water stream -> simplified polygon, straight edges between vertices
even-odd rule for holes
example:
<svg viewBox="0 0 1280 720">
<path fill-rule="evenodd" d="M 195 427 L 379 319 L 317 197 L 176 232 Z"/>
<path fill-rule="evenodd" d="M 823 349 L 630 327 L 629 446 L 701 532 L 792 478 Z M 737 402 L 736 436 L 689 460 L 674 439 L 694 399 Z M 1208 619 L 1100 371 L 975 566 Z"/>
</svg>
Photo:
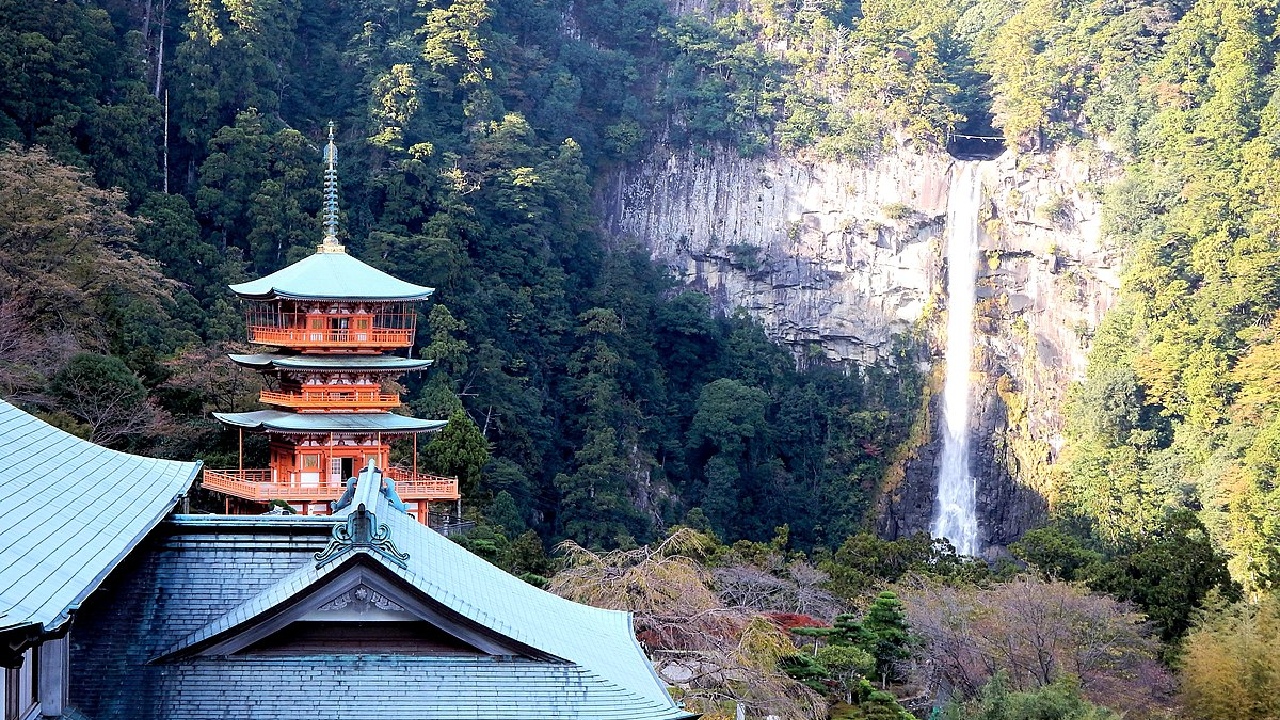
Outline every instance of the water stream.
<svg viewBox="0 0 1280 720">
<path fill-rule="evenodd" d="M 976 481 L 970 470 L 969 434 L 969 409 L 974 305 L 978 255 L 978 215 L 981 202 L 980 161 L 956 161 L 949 187 L 946 231 L 948 316 L 943 405 L 945 432 L 939 472 L 935 515 L 931 530 L 932 537 L 948 539 L 961 555 L 976 555 L 979 551 L 979 534 L 976 513 Z"/>
</svg>

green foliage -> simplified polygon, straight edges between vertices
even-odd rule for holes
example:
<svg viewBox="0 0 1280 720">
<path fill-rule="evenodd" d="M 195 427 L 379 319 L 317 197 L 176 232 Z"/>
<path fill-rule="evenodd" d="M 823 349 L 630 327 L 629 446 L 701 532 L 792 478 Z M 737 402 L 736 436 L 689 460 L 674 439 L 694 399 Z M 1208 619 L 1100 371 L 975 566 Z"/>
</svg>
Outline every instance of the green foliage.
<svg viewBox="0 0 1280 720">
<path fill-rule="evenodd" d="M 242 249 L 250 260 L 254 276 L 269 273 L 296 258 L 289 251 L 317 244 L 319 229 L 314 217 L 320 203 L 319 158 L 315 157 L 301 134 L 288 128 L 271 131 L 265 118 L 254 107 L 237 114 L 233 125 L 219 129 L 210 142 L 210 152 L 200 169 L 200 189 L 196 192 L 197 210 L 208 219 L 214 241 L 224 248 L 235 247 Z"/>
<path fill-rule="evenodd" d="M 1078 681 L 1065 676 L 1048 685 L 1029 691 L 1011 691 L 1008 687 L 1008 679 L 1001 673 L 997 673 L 983 689 L 978 698 L 968 703 L 950 701 L 939 716 L 945 720 L 1025 720 L 1033 718 L 1037 720 L 1117 720 L 1121 716 L 1107 708 L 1093 704 L 1081 696 Z"/>
<path fill-rule="evenodd" d="M 1041 572 L 1045 580 L 1072 580 L 1083 576 L 1083 572 L 1092 565 L 1102 561 L 1103 556 L 1100 552 L 1090 549 L 1075 535 L 1067 531 L 1060 525 L 1053 524 L 1026 532 L 1021 539 L 1011 545 L 1010 550 L 1013 555 Z"/>
<path fill-rule="evenodd" d="M 808 104 L 822 109 L 793 146 L 853 157 L 882 147 L 896 124 L 937 139 L 950 123 L 945 75 L 932 48 L 946 25 L 896 5 L 856 28 L 868 47 L 856 71 L 819 80 L 812 67 L 852 68 L 839 54 L 863 46 L 837 37 L 853 28 L 856 12 L 752 12 L 710 18 L 676 16 L 659 0 L 526 3 L 513 0 L 333 4 L 313 0 L 194 0 L 188 3 L 122 3 L 115 0 L 0 4 L 0 136 L 42 145 L 83 174 L 26 151 L 12 150 L 5 163 L 4 323 L 15 317 L 22 337 L 39 337 L 0 362 L 0 386 L 50 402 L 50 413 L 81 431 L 88 426 L 63 407 L 48 381 L 80 347 L 122 359 L 146 389 L 146 427 L 130 434 L 130 448 L 189 456 L 234 457 L 234 438 L 219 435 L 208 410 L 246 410 L 254 389 L 196 348 L 242 336 L 241 312 L 224 286 L 280 268 L 308 253 L 319 239 L 320 146 L 329 120 L 337 121 L 343 241 L 354 255 L 404 279 L 437 288 L 434 305 L 419 325 L 419 353 L 435 363 L 426 376 L 403 381 L 415 415 L 450 418 L 450 424 L 421 453 L 424 469 L 460 476 L 469 510 L 493 514 L 510 544 L 528 527 L 547 540 L 570 537 L 601 547 L 642 541 L 701 505 L 707 526 L 728 539 L 766 540 L 784 522 L 798 548 L 838 543 L 862 525 L 893 448 L 908 429 L 921 385 L 907 348 L 894 368 L 797 361 L 746 314 L 719 318 L 706 295 L 680 291 L 641 247 L 606 247 L 594 215 L 593 187 L 622 160 L 636 159 L 656 141 L 705 147 L 731 142 L 746 156 L 773 147 L 773 131 Z M 888 68 L 893 92 L 883 93 L 867 80 Z M 883 59 L 885 47 L 908 47 L 913 61 Z M 789 39 L 803 54 L 780 55 L 773 40 Z M 171 418 L 183 432 L 153 432 Z M 93 190 L 90 176 L 123 192 Z"/>
<path fill-rule="evenodd" d="M 449 417 L 448 423 L 423 449 L 424 465 L 437 474 L 458 477 L 460 490 L 465 496 L 474 497 L 480 486 L 481 472 L 490 457 L 489 446 L 479 428 L 464 411 L 458 410 Z"/>
<path fill-rule="evenodd" d="M 825 693 L 829 690 L 826 683 L 832 671 L 815 656 L 804 652 L 783 656 L 779 661 L 779 668 L 788 676 L 803 683 L 815 691 L 821 693 Z"/>
<path fill-rule="evenodd" d="M 1119 22 L 1132 11 L 1097 19 L 1087 6 L 1064 6 L 1040 25 L 1078 28 L 1072 41 L 1042 46 L 1042 54 L 1100 58 L 1073 87 L 1092 95 L 1081 108 L 1095 130 L 1111 133 L 1131 160 L 1124 176 L 1104 193 L 1104 241 L 1127 256 L 1121 304 L 1103 323 L 1094 338 L 1088 377 L 1072 394 L 1059 505 L 1091 528 L 1107 554 L 1122 553 L 1154 536 L 1167 543 L 1165 519 L 1182 511 L 1194 512 L 1206 536 L 1202 541 L 1179 541 L 1196 559 L 1212 548 L 1225 551 L 1232 576 L 1248 590 L 1271 587 L 1276 575 L 1276 497 L 1271 475 L 1277 391 L 1272 365 L 1277 303 L 1275 229 L 1277 146 L 1271 92 L 1274 10 L 1257 4 L 1208 1 L 1189 4 L 1154 22 L 1132 56 L 1109 54 L 1130 32 Z M 1185 602 L 1174 600 L 1181 608 L 1160 621 L 1185 628 Z M 1074 101 L 1057 87 L 1057 101 Z"/>
<path fill-rule="evenodd" d="M 1143 538 L 1118 546 L 1108 546 L 1094 538 L 1082 538 L 1082 531 L 1060 523 L 1028 532 L 1011 549 L 1015 556 L 1037 568 L 1046 578 L 1083 582 L 1093 589 L 1106 592 L 1139 606 L 1159 629 L 1163 641 L 1174 643 L 1184 635 L 1207 597 L 1213 594 L 1228 598 L 1237 598 L 1240 591 L 1228 572 L 1226 557 L 1215 548 L 1204 526 L 1191 511 L 1175 509 L 1164 518 Z"/>
<path fill-rule="evenodd" d="M 732 138 L 743 155 L 754 155 L 765 149 L 764 136 L 757 133 L 770 127 L 780 95 L 781 72 L 776 60 L 762 52 L 756 41 L 760 28 L 745 14 L 739 13 L 709 23 L 695 16 L 679 16 L 671 26 L 657 28 L 656 34 L 672 52 L 671 75 L 664 98 L 676 115 L 684 121 L 680 128 L 689 142 L 700 143 L 715 139 Z"/>
<path fill-rule="evenodd" d="M 518 508 L 512 495 L 506 490 L 502 490 L 497 495 L 485 514 L 486 520 L 490 523 L 500 528 L 510 538 L 514 538 L 526 532 L 527 526 Z"/>
<path fill-rule="evenodd" d="M 143 414 L 148 389 L 119 357 L 90 353 L 78 353 L 52 377 L 49 388 L 50 394 L 87 426 L 86 439 L 105 444 L 116 444 L 126 439 L 128 435 L 141 429 L 134 424 L 134 419 Z"/>
<path fill-rule="evenodd" d="M 816 658 L 819 663 L 830 671 L 837 679 L 848 676 L 864 676 L 875 669 L 876 659 L 865 650 L 851 645 L 828 645 L 818 650 Z"/>
<path fill-rule="evenodd" d="M 880 593 L 867 611 L 861 626 L 871 638 L 871 643 L 868 649 L 875 661 L 875 669 L 883 682 L 888 679 L 897 679 L 899 672 L 895 665 L 909 656 L 909 636 L 907 622 L 902 603 L 893 592 L 886 591 Z"/>
<path fill-rule="evenodd" d="M 1139 606 L 1160 629 L 1162 640 L 1171 641 L 1182 636 L 1189 627 L 1196 611 L 1210 592 L 1216 591 L 1229 598 L 1239 597 L 1239 589 L 1231 580 L 1224 557 L 1216 551 L 1202 524 L 1188 510 L 1171 513 L 1153 534 L 1132 551 L 1094 568 L 1086 580 L 1092 588 L 1105 591 Z"/>
<path fill-rule="evenodd" d="M 1215 720 L 1234 718 L 1254 720 L 1275 716 L 1280 710 L 1280 665 L 1274 649 L 1280 638 L 1280 613 L 1275 595 L 1267 594 L 1255 602 L 1227 605 L 1220 602 L 1201 617 L 1187 639 L 1181 662 L 1182 695 L 1188 709 L 1194 717 Z"/>
<path fill-rule="evenodd" d="M 971 584 L 985 582 L 992 572 L 986 563 L 978 559 L 959 556 L 947 541 L 933 539 L 922 533 L 894 540 L 885 540 L 867 532 L 849 536 L 832 556 L 820 560 L 819 567 L 830 576 L 829 587 L 840 596 L 853 600 L 874 588 L 897 582 L 909 573 L 935 578 L 945 582 Z"/>
<path fill-rule="evenodd" d="M 820 692 L 833 693 L 849 706 L 845 711 L 847 717 L 910 717 L 889 694 L 875 690 L 868 680 L 875 677 L 883 689 L 889 681 L 901 680 L 901 662 L 910 656 L 909 646 L 911 641 L 903 605 L 894 593 L 885 591 L 879 594 L 862 618 L 852 614 L 839 614 L 829 627 L 798 627 L 791 630 L 793 635 L 803 638 L 819 638 L 826 641 L 820 648 L 815 644 L 814 655 L 800 654 L 783 657 L 779 665 L 789 676 Z"/>
</svg>

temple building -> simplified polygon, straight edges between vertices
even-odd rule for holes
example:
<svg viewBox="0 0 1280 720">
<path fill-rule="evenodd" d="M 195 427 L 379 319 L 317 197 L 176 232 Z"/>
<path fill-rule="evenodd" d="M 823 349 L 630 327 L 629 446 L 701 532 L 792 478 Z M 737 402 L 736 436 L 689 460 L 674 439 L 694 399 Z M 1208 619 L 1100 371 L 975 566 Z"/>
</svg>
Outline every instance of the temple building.
<svg viewBox="0 0 1280 720">
<path fill-rule="evenodd" d="M 107 578 L 130 572 L 122 567 L 137 547 L 177 507 L 199 471 L 200 463 L 145 458 L 102 448 L 57 429 L 0 400 L 0 678 L 0 718 L 11 720 L 63 716 L 74 683 L 72 674 L 96 671 L 83 666 L 71 652 L 68 636 L 82 607 L 93 600 Z"/>
<path fill-rule="evenodd" d="M 674 702 L 637 643 L 629 613 L 582 606 L 526 584 L 418 522 L 395 497 L 394 486 L 371 459 L 357 473 L 329 516 L 186 514 L 180 511 L 199 464 L 140 458 L 94 446 L 0 401 L 0 660 L 3 664 L 2 720 L 315 720 L 341 718 L 380 720 L 689 720 L 696 717 Z"/>
<path fill-rule="evenodd" d="M 434 289 L 404 282 L 349 255 L 338 241 L 336 154 L 331 128 L 326 154 L 324 237 L 314 255 L 258 280 L 231 286 L 246 308 L 248 342 L 265 347 L 262 353 L 229 355 L 233 363 L 262 372 L 273 389 L 264 390 L 259 399 L 272 409 L 239 413 L 214 413 L 218 420 L 242 433 L 246 430 L 266 433 L 269 437 L 270 467 L 244 469 L 242 448 L 240 466 L 233 470 L 205 469 L 202 487 L 227 495 L 226 510 L 234 497 L 260 505 L 281 499 L 303 514 L 328 514 L 357 470 L 371 462 L 395 482 L 396 491 L 412 515 L 427 524 L 430 502 L 459 500 L 458 480 L 417 471 L 417 435 L 440 429 L 446 421 L 418 419 L 390 412 L 401 405 L 400 397 L 383 389 L 404 372 L 424 370 L 431 362 L 391 354 L 414 345 L 418 302 L 429 298 Z M 413 439 L 412 468 L 393 467 L 390 460 L 390 441 L 407 436 Z"/>
<path fill-rule="evenodd" d="M 241 435 L 241 463 L 235 470 L 204 470 L 202 486 L 227 495 L 226 514 L 193 514 L 186 506 L 201 464 L 144 458 L 93 446 L 0 400 L 0 720 L 332 720 L 691 720 L 696 717 L 674 701 L 642 651 L 629 614 L 577 604 L 527 584 L 454 543 L 426 524 L 429 502 L 459 500 L 457 479 L 418 474 L 416 437 L 446 424 L 392 413 L 401 400 L 386 388 L 391 379 L 429 364 L 393 353 L 413 346 L 417 303 L 433 290 L 398 280 L 351 257 L 337 241 L 336 178 L 331 130 L 324 241 L 314 255 L 257 281 L 231 286 L 247 306 L 249 341 L 265 348 L 230 360 L 266 374 L 272 386 L 260 398 L 271 409 L 215 415 Z M 243 468 L 243 431 L 266 432 L 270 450 L 269 468 Z M 412 468 L 391 466 L 390 441 L 407 436 L 415 441 Z M 263 512 L 272 500 L 284 500 L 300 513 Z"/>
</svg>

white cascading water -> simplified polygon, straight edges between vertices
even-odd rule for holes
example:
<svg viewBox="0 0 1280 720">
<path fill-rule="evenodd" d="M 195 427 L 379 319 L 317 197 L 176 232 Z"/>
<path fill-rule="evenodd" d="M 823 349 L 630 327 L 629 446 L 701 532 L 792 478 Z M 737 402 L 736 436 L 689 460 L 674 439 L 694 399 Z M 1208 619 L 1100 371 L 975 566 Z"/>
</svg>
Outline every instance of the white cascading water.
<svg viewBox="0 0 1280 720">
<path fill-rule="evenodd" d="M 978 252 L 978 216 L 981 200 L 980 162 L 974 161 L 956 161 L 949 187 L 946 230 L 948 317 L 943 406 L 945 433 L 938 479 L 935 517 L 931 530 L 932 537 L 948 539 L 961 555 L 976 555 L 980 548 L 976 512 L 976 480 L 970 472 L 968 431 L 973 319 Z"/>
</svg>

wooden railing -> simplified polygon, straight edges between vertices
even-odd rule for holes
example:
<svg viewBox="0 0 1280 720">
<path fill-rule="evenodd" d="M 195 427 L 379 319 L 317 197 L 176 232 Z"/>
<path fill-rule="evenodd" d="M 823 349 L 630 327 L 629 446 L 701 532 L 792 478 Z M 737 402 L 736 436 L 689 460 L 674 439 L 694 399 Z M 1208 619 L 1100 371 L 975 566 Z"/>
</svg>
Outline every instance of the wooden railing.
<svg viewBox="0 0 1280 720">
<path fill-rule="evenodd" d="M 204 469 L 202 484 L 204 488 L 237 497 L 265 503 L 275 499 L 298 501 L 328 501 L 338 499 L 347 488 L 342 482 L 321 479 L 304 483 L 296 481 L 273 481 L 271 469 L 229 470 Z M 394 481 L 397 494 L 405 501 L 433 501 L 456 500 L 460 497 L 457 478 L 417 473 L 401 468 L 387 468 L 385 474 Z"/>
<path fill-rule="evenodd" d="M 414 473 L 407 469 L 394 466 L 386 469 L 386 475 L 394 481 L 397 494 L 404 500 L 455 500 L 460 498 L 459 483 L 457 478 L 420 473 Z"/>
<path fill-rule="evenodd" d="M 408 347 L 413 343 L 414 329 L 328 329 L 282 328 L 270 326 L 249 325 L 248 330 L 249 341 L 253 343 L 294 348 L 363 348 Z"/>
<path fill-rule="evenodd" d="M 385 410 L 400 407 L 401 401 L 398 395 L 374 391 L 340 390 L 306 391 L 291 393 L 263 390 L 260 395 L 260 400 L 264 403 L 304 410 L 353 409 Z"/>
<path fill-rule="evenodd" d="M 271 481 L 272 473 L 270 469 L 232 470 L 215 470 L 206 468 L 203 472 L 202 486 L 207 489 L 217 491 L 225 494 L 257 501 L 266 502 L 282 496 L 272 493 L 277 484 Z"/>
</svg>

